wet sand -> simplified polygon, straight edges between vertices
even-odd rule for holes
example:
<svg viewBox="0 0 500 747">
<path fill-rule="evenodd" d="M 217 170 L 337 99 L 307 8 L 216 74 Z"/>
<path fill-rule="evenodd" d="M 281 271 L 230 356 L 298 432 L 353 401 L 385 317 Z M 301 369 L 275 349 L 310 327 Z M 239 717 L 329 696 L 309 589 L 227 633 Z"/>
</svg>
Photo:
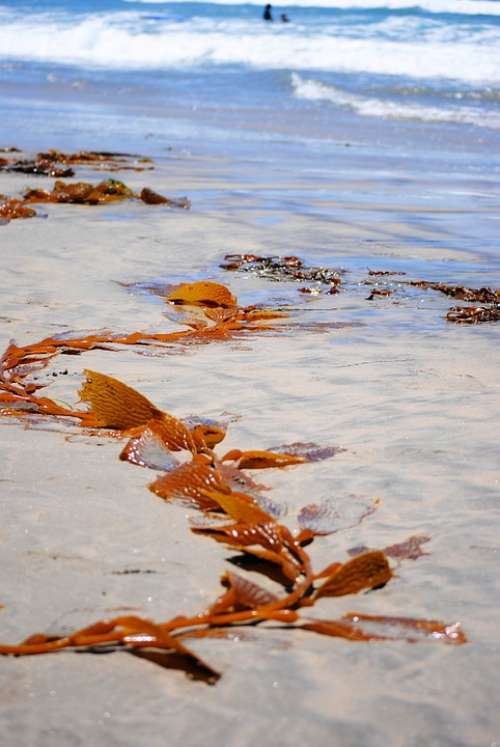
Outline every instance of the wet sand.
<svg viewBox="0 0 500 747">
<path fill-rule="evenodd" d="M 295 631 L 251 628 L 231 641 L 202 640 L 192 646 L 224 674 L 215 688 L 191 681 L 181 672 L 168 672 L 126 654 L 96 655 L 74 653 L 0 660 L 0 730 L 8 747 L 87 745 L 300 745 L 494 745 L 500 738 L 496 696 L 500 641 L 497 623 L 499 466 L 497 440 L 499 407 L 499 325 L 450 325 L 444 315 L 456 301 L 434 292 L 395 285 L 394 295 L 367 302 L 366 268 L 406 271 L 409 278 L 500 288 L 500 260 L 494 252 L 498 212 L 494 205 L 491 174 L 420 172 L 401 157 L 384 159 L 339 148 L 332 165 L 313 152 L 301 161 L 219 159 L 201 152 L 158 154 L 155 172 L 113 174 L 135 188 L 145 184 L 168 196 L 186 195 L 193 201 L 190 212 L 130 203 L 99 207 L 48 205 L 38 209 L 48 216 L 0 226 L 4 281 L 1 288 L 2 351 L 12 337 L 21 345 L 58 332 L 89 330 L 174 330 L 161 299 L 127 283 L 172 282 L 208 278 L 227 284 L 242 304 L 290 307 L 296 328 L 186 349 L 98 351 L 56 358 L 39 376 L 52 382 L 46 394 L 74 406 L 85 367 L 119 377 L 176 416 L 200 415 L 229 422 L 224 448 L 266 448 L 298 441 L 339 446 L 346 450 L 328 461 L 262 474 L 273 499 L 288 505 L 287 525 L 294 528 L 298 509 L 310 501 L 336 500 L 340 517 L 353 497 L 381 499 L 377 511 L 358 526 L 316 540 L 310 552 L 317 567 L 345 558 L 352 546 L 384 547 L 416 534 L 430 536 L 426 556 L 403 563 L 385 589 L 358 596 L 323 600 L 310 614 L 335 619 L 348 610 L 460 621 L 470 643 L 458 648 L 429 641 L 415 646 L 400 642 L 362 644 Z M 0 639 L 13 643 L 36 631 L 60 632 L 126 611 L 159 620 L 205 609 L 220 592 L 218 580 L 233 552 L 189 532 L 190 509 L 161 501 L 146 489 L 156 474 L 118 461 L 121 442 L 83 434 L 75 425 L 1 419 L 3 511 L 0 559 L 4 571 L 0 602 Z M 299 254 L 307 263 L 346 268 L 345 290 L 336 295 L 303 296 L 294 283 L 280 283 L 219 269 L 224 253 Z M 14 195 L 27 184 L 48 185 L 54 180 L 1 174 L 0 192 Z M 100 175 L 80 168 L 76 178 L 98 180 Z"/>
</svg>

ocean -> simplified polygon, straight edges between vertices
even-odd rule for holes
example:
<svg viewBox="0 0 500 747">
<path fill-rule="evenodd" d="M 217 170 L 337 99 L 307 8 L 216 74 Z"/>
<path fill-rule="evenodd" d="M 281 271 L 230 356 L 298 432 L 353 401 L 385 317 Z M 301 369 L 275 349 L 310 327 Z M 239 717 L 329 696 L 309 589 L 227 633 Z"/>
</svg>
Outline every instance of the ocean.
<svg viewBox="0 0 500 747">
<path fill-rule="evenodd" d="M 172 143 L 202 138 L 206 142 L 244 142 L 257 137 L 262 143 L 284 138 L 297 141 L 368 140 L 395 144 L 426 131 L 426 143 L 467 143 L 469 149 L 498 145 L 500 122 L 500 1 L 491 0 L 305 0 L 297 5 L 274 3 L 272 23 L 262 20 L 263 5 L 222 1 L 217 3 L 122 0 L 31 0 L 4 0 L 0 4 L 0 98 L 2 110 L 1 134 L 3 141 L 17 139 L 38 145 L 49 133 L 68 142 L 68 121 L 71 117 L 71 136 L 90 146 L 97 139 L 165 139 Z M 281 22 L 281 14 L 286 14 L 289 23 Z"/>
</svg>

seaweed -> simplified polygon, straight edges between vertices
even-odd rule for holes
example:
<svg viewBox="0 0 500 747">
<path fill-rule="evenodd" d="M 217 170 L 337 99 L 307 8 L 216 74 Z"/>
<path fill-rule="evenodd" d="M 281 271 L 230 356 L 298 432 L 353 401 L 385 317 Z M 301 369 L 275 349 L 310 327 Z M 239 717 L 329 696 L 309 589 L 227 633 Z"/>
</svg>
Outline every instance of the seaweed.
<svg viewBox="0 0 500 747">
<path fill-rule="evenodd" d="M 105 621 L 98 621 L 69 635 L 58 637 L 35 634 L 17 645 L 0 644 L 0 655 L 23 655 L 53 653 L 68 648 L 98 653 L 113 650 L 123 650 L 138 655 L 153 663 L 169 667 L 167 654 L 177 654 L 179 667 L 192 676 L 192 667 L 208 684 L 215 684 L 221 674 L 185 646 L 183 639 L 198 637 L 212 637 L 216 629 L 273 621 L 289 627 L 360 642 L 395 640 L 407 640 L 413 642 L 430 638 L 453 644 L 464 644 L 466 639 L 458 623 L 448 625 L 439 621 L 389 616 L 378 616 L 349 613 L 340 620 L 314 620 L 300 614 L 302 608 L 314 606 L 321 597 L 342 596 L 380 588 L 391 580 L 392 572 L 383 551 L 370 551 L 344 563 L 335 563 L 322 573 L 314 574 L 309 556 L 288 529 L 239 496 L 230 493 L 223 496 L 224 512 L 236 522 L 230 526 L 232 531 L 215 538 L 237 548 L 243 553 L 254 553 L 266 563 L 274 563 L 280 566 L 291 586 L 283 596 L 232 572 L 225 572 L 220 581 L 225 590 L 205 612 L 190 617 L 178 616 L 164 622 L 156 623 L 137 617 L 120 617 Z M 360 622 L 391 628 L 390 634 L 371 632 L 359 627 Z"/>
<path fill-rule="evenodd" d="M 192 283 L 185 283 L 180 285 L 167 295 L 167 300 L 171 303 L 175 305 L 201 306 L 207 308 L 233 308 L 237 306 L 237 299 L 225 286 L 211 281 L 200 281 Z"/>
<path fill-rule="evenodd" d="M 336 293 L 341 282 L 342 277 L 345 273 L 344 268 L 333 269 L 322 267 L 309 267 L 298 256 L 261 256 L 253 254 L 226 254 L 220 267 L 227 270 L 251 273 L 263 278 L 277 282 L 282 281 L 302 281 L 313 282 L 329 286 L 329 292 Z M 301 292 L 314 293 L 314 289 L 300 288 Z"/>
<path fill-rule="evenodd" d="M 44 153 L 38 153 L 36 159 L 54 163 L 77 165 L 82 165 L 92 168 L 110 171 L 128 170 L 139 171 L 150 170 L 154 168 L 152 159 L 128 153 L 107 151 L 88 151 L 84 150 L 73 153 L 65 153 L 55 149 L 52 149 Z"/>
<path fill-rule="evenodd" d="M 5 158 L 0 158 L 0 171 L 8 173 L 22 173 L 35 176 L 47 176 L 57 178 L 69 178 L 75 176 L 74 166 L 84 166 L 88 168 L 110 171 L 120 171 L 124 170 L 141 171 L 154 169 L 151 159 L 124 153 L 88 151 L 81 151 L 74 153 L 64 153 L 54 148 L 46 152 L 41 152 L 30 158 L 13 159 Z M 184 197 L 180 200 L 171 200 L 144 188 L 145 196 L 139 195 L 142 200 L 149 204 L 167 204 L 173 207 L 189 207 L 189 202 Z M 3 149 L 5 153 L 21 152 L 16 149 Z"/>
<path fill-rule="evenodd" d="M 232 551 L 229 561 L 273 581 L 277 588 L 271 589 L 235 572 L 227 571 L 221 576 L 222 592 L 207 610 L 190 616 L 180 614 L 160 623 L 136 616 L 123 616 L 98 621 L 64 636 L 36 633 L 18 644 L 0 644 L 0 654 L 17 656 L 55 653 L 67 649 L 90 654 L 124 652 L 167 669 L 180 669 L 189 676 L 214 685 L 222 674 L 183 643 L 190 638 L 229 637 L 227 630 L 267 622 L 291 631 L 300 630 L 355 642 L 420 641 L 433 640 L 456 645 L 467 642 L 459 624 L 417 618 L 349 613 L 338 620 L 312 618 L 308 611 L 318 604 L 332 604 L 332 598 L 381 590 L 395 577 L 388 558 L 415 560 L 425 554 L 420 547 L 430 538 L 418 535 L 384 549 L 354 548 L 348 560 L 336 560 L 317 572 L 307 549 L 317 538 L 360 523 L 377 508 L 378 502 L 351 498 L 341 506 L 330 500 L 304 506 L 299 513 L 295 531 L 279 521 L 284 508 L 263 496 L 260 487 L 246 474 L 246 470 L 285 469 L 330 458 L 343 449 L 298 442 L 273 449 L 231 450 L 220 458 L 214 450 L 225 439 L 225 427 L 196 417 L 186 422 L 158 407 L 136 389 L 108 375 L 85 368 L 80 400 L 88 409 L 71 409 L 37 393 L 46 386 L 30 377 L 60 353 L 79 354 L 92 349 L 115 350 L 122 345 L 160 345 L 191 341 L 211 342 L 253 330 L 274 329 L 266 323 L 283 315 L 272 310 L 241 306 L 227 287 L 207 280 L 170 287 L 164 296 L 167 306 L 190 330 L 171 333 L 95 333 L 76 338 L 55 336 L 21 348 L 11 342 L 0 362 L 0 406 L 5 416 L 29 415 L 77 418 L 82 426 L 128 439 L 119 456 L 122 461 L 163 473 L 147 487 L 165 502 L 178 501 L 201 513 L 190 524 L 192 533 L 215 540 Z M 285 266 L 294 271 L 302 270 L 300 259 L 287 257 Z M 121 199 L 128 189 L 120 182 L 109 187 Z M 73 185 L 79 200 L 86 187 Z M 140 569 L 126 569 L 123 573 L 138 574 Z"/>
<path fill-rule="evenodd" d="M 33 413 L 51 416 L 75 418 L 88 425 L 96 425 L 96 416 L 105 427 L 112 427 L 109 420 L 118 417 L 117 423 L 129 422 L 131 415 L 127 412 L 126 397 L 127 386 L 115 382 L 116 396 L 114 403 L 106 398 L 106 407 L 117 408 L 107 412 L 96 412 L 95 416 L 74 409 L 62 407 L 48 398 L 40 397 L 36 392 L 48 385 L 35 382 L 29 378 L 34 372 L 46 367 L 51 360 L 62 354 L 77 354 L 96 349 L 113 351 L 123 346 L 153 346 L 165 349 L 174 344 L 203 344 L 227 340 L 242 334 L 275 329 L 266 322 L 284 318 L 285 314 L 268 309 L 258 309 L 254 307 L 240 307 L 235 297 L 225 286 L 208 281 L 178 285 L 165 298 L 166 305 L 180 322 L 190 329 L 165 333 L 135 332 L 122 334 L 105 331 L 73 338 L 66 335 L 45 338 L 38 342 L 22 346 L 10 343 L 0 360 L 0 415 L 28 415 Z M 220 427 L 198 423 L 194 431 L 203 436 L 208 445 L 216 443 L 223 437 Z M 97 387 L 85 389 L 84 396 L 99 396 L 99 374 L 95 374 Z M 110 379 L 106 383 L 102 380 L 103 387 L 111 387 Z"/>
<path fill-rule="evenodd" d="M 471 302 L 479 302 L 496 303 L 500 302 L 500 291 L 485 287 L 477 289 L 456 285 L 447 284 L 442 282 L 435 282 L 420 280 L 414 281 L 400 281 L 406 284 L 426 290 L 431 289 L 460 300 Z"/>
<path fill-rule="evenodd" d="M 88 182 L 80 182 L 68 183 L 61 180 L 56 180 L 52 190 L 48 190 L 33 188 L 27 189 L 23 194 L 23 203 L 54 203 L 89 205 L 96 206 L 131 199 L 140 200 L 149 205 L 163 205 L 185 209 L 190 208 L 190 202 L 185 198 L 176 199 L 164 197 L 144 187 L 138 195 L 123 182 L 119 180 L 109 178 L 96 184 Z"/>
<path fill-rule="evenodd" d="M 327 293 L 334 294 L 347 286 L 341 281 L 347 270 L 340 268 L 334 269 L 307 266 L 302 259 L 294 255 L 284 256 L 262 256 L 255 254 L 226 254 L 220 267 L 226 270 L 252 273 L 259 277 L 277 282 L 282 281 L 299 281 L 304 280 L 317 283 L 313 286 L 300 286 L 297 291 L 305 295 L 317 296 L 325 292 L 321 286 L 328 286 Z M 475 324 L 483 322 L 500 321 L 500 290 L 487 287 L 474 288 L 434 281 L 399 279 L 407 273 L 400 271 L 368 269 L 368 278 L 361 281 L 362 285 L 378 285 L 374 278 L 382 278 L 382 284 L 385 278 L 396 278 L 395 282 L 400 286 L 406 285 L 426 290 L 433 290 L 467 302 L 488 304 L 487 306 L 465 307 L 454 307 L 449 310 L 446 316 L 447 321 L 458 323 Z M 393 295 L 394 287 L 374 287 L 366 299 L 370 301 Z"/>
<path fill-rule="evenodd" d="M 300 456 L 306 462 L 316 462 L 326 460 L 346 451 L 344 448 L 335 446 L 322 446 L 312 442 L 292 442 L 294 443 L 282 445 L 277 447 L 273 447 L 273 451 L 285 452 L 291 455 Z"/>
<path fill-rule="evenodd" d="M 47 202 L 81 204 L 95 205 L 119 200 L 132 198 L 135 194 L 122 182 L 111 178 L 96 185 L 86 182 L 66 183 L 60 180 L 55 181 L 52 191 L 39 189 L 27 189 L 24 194 L 24 201 L 28 203 L 33 202 Z"/>
<path fill-rule="evenodd" d="M 430 541 L 431 537 L 424 535 L 414 535 L 401 542 L 382 548 L 385 555 L 401 562 L 403 560 L 416 560 L 421 557 L 430 554 L 422 550 L 422 545 Z M 363 545 L 348 549 L 348 555 L 355 556 L 367 552 L 369 548 Z"/>
<path fill-rule="evenodd" d="M 230 450 L 222 459 L 222 461 L 233 461 L 238 469 L 257 469 L 283 467 L 304 463 L 306 461 L 305 457 L 295 454 L 280 453 L 263 450 L 256 450 L 243 452 L 239 450 Z"/>
<path fill-rule="evenodd" d="M 416 560 L 424 555 L 428 555 L 430 554 L 422 550 L 422 545 L 430 541 L 430 537 L 423 535 L 415 535 L 402 542 L 384 548 L 384 551 L 387 556 L 400 560 L 405 559 Z"/>
<path fill-rule="evenodd" d="M 48 176 L 56 178 L 65 178 L 72 177 L 76 174 L 73 169 L 69 167 L 62 167 L 57 165 L 54 161 L 46 159 L 40 158 L 35 160 L 23 159 L 15 161 L 9 161 L 6 159 L 0 159 L 0 170 L 9 173 L 22 173 L 31 175 Z"/>
<path fill-rule="evenodd" d="M 488 306 L 474 306 L 470 307 L 460 306 L 451 307 L 446 314 L 447 321 L 458 323 L 474 324 L 500 321 L 500 290 L 487 287 L 478 288 L 471 288 L 458 285 L 452 285 L 443 283 L 418 280 L 419 281 L 403 281 L 409 285 L 424 289 L 431 289 L 442 293 L 446 295 L 466 302 L 488 304 Z"/>
<path fill-rule="evenodd" d="M 387 556 L 416 558 L 426 537 L 411 538 L 403 545 L 393 545 L 386 550 L 365 550 L 344 562 L 335 561 L 318 573 L 314 572 L 311 558 L 303 547 L 323 532 L 310 529 L 311 518 L 316 519 L 320 511 L 312 505 L 302 512 L 301 530 L 295 534 L 278 520 L 255 496 L 235 490 L 226 478 L 224 460 L 236 462 L 232 470 L 237 472 L 244 468 L 280 468 L 306 461 L 304 457 L 270 452 L 242 452 L 234 449 L 220 461 L 204 439 L 198 423 L 191 428 L 154 405 L 143 395 L 117 379 L 86 369 L 80 398 L 88 405 L 87 418 L 94 426 L 120 430 L 123 434 L 132 433 L 131 439 L 120 455 L 123 460 L 148 467 L 152 452 L 154 465 L 167 471 L 149 487 L 163 499 L 187 501 L 204 514 L 206 521 L 191 526 L 193 533 L 210 537 L 238 552 L 240 557 L 258 561 L 253 569 L 280 582 L 285 591 L 280 594 L 235 573 L 226 571 L 220 580 L 224 591 L 206 611 L 190 617 L 179 615 L 160 623 L 134 616 L 123 616 L 97 622 L 64 636 L 33 635 L 18 644 L 0 644 L 0 654 L 17 656 L 54 653 L 66 649 L 98 653 L 124 651 L 166 668 L 176 668 L 213 685 L 222 675 L 184 644 L 183 639 L 213 636 L 216 630 L 270 621 L 286 626 L 357 642 L 436 639 L 447 643 L 461 644 L 467 641 L 457 622 L 449 626 L 439 621 L 397 617 L 374 616 L 351 613 L 340 620 L 317 620 L 308 618 L 302 611 L 315 605 L 319 600 L 380 589 L 394 577 Z M 174 457 L 166 458 L 171 450 L 191 452 L 191 461 L 180 465 Z M 365 630 L 364 624 L 377 628 Z M 218 442 L 225 435 L 218 433 Z"/>
<path fill-rule="evenodd" d="M 23 201 L 18 199 L 5 197 L 0 194 L 0 219 L 7 221 L 18 219 L 24 219 L 34 217 L 37 215 L 35 210 L 26 206 Z"/>
<path fill-rule="evenodd" d="M 451 322 L 470 324 L 476 324 L 484 322 L 493 322 L 500 321 L 500 306 L 498 303 L 491 307 L 487 307 L 481 306 L 477 307 L 462 307 L 458 306 L 450 308 L 447 314 L 446 319 Z"/>
<path fill-rule="evenodd" d="M 215 463 L 206 455 L 198 454 L 189 462 L 178 466 L 173 470 L 158 478 L 149 486 L 150 490 L 164 500 L 179 500 L 201 509 L 218 509 L 219 504 L 213 500 L 207 492 L 211 489 L 229 489 Z"/>
<path fill-rule="evenodd" d="M 166 205 L 170 207 L 175 207 L 183 209 L 190 209 L 191 204 L 187 197 L 175 198 L 169 198 L 157 193 L 146 187 L 144 187 L 139 194 L 140 199 L 147 204 L 155 205 L 162 204 Z"/>
<path fill-rule="evenodd" d="M 467 641 L 465 635 L 458 624 L 447 625 L 439 621 L 402 617 L 381 616 L 369 615 L 350 611 L 339 620 L 316 620 L 302 625 L 301 628 L 325 635 L 344 638 L 354 641 L 381 641 L 402 640 L 412 644 L 428 639 L 438 640 L 454 645 L 461 645 Z M 359 627 L 359 623 L 365 623 L 365 627 L 373 628 L 373 632 Z"/>
<path fill-rule="evenodd" d="M 309 504 L 301 508 L 298 517 L 299 527 L 304 530 L 308 530 L 314 535 L 318 536 L 332 534 L 341 530 L 357 526 L 367 517 L 374 513 L 378 505 L 379 501 L 362 499 L 351 496 L 343 501 L 328 499 L 322 502 Z"/>
<path fill-rule="evenodd" d="M 106 151 L 80 151 L 73 153 L 65 153 L 56 149 L 50 149 L 45 152 L 40 152 L 31 158 L 13 160 L 5 158 L 0 158 L 0 170 L 38 175 L 61 177 L 69 177 L 75 175 L 72 166 L 84 166 L 88 168 L 110 171 L 128 170 L 139 171 L 152 170 L 154 166 L 151 159 L 132 154 Z M 17 148 L 3 148 L 0 152 L 9 153 L 21 153 Z"/>
</svg>

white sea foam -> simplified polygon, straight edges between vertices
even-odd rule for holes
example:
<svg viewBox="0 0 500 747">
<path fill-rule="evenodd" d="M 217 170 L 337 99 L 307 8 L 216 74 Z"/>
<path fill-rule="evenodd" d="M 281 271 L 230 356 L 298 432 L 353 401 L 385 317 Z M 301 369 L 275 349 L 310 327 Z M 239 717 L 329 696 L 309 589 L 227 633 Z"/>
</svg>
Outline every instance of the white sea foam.
<svg viewBox="0 0 500 747">
<path fill-rule="evenodd" d="M 326 101 L 337 106 L 350 109 L 363 116 L 376 117 L 388 119 L 430 122 L 443 122 L 468 124 L 500 130 L 500 113 L 484 111 L 470 106 L 440 107 L 425 106 L 420 104 L 394 101 L 352 94 L 338 88 L 313 79 L 305 79 L 293 72 L 291 80 L 296 97 L 313 101 Z"/>
<path fill-rule="evenodd" d="M 104 66 L 117 69 L 179 69 L 202 65 L 243 65 L 259 69 L 318 70 L 332 72 L 396 75 L 420 79 L 449 78 L 470 83 L 496 83 L 500 81 L 499 33 L 492 35 L 490 28 L 482 38 L 480 33 L 468 40 L 448 41 L 435 30 L 426 35 L 424 31 L 414 39 L 383 38 L 380 34 L 370 37 L 335 35 L 332 27 L 308 29 L 280 24 L 264 24 L 259 20 L 193 18 L 189 24 L 165 20 L 151 24 L 138 13 L 104 14 L 74 17 L 32 15 L 26 18 L 0 12 L 0 54 L 4 59 L 76 64 L 83 66 Z"/>
</svg>

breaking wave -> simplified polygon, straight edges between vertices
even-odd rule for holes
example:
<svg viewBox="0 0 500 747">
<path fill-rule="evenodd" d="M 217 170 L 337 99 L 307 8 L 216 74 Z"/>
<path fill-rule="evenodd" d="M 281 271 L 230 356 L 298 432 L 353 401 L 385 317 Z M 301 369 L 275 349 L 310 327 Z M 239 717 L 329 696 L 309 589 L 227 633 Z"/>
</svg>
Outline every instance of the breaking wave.
<svg viewBox="0 0 500 747">
<path fill-rule="evenodd" d="M 471 83 L 500 83 L 500 30 L 481 32 L 451 39 L 447 38 L 446 24 L 441 24 L 442 31 L 415 29 L 410 37 L 397 36 L 393 20 L 389 19 L 384 29 L 378 25 L 372 36 L 351 35 L 332 25 L 305 29 L 297 24 L 263 24 L 259 19 L 193 17 L 188 24 L 167 18 L 153 21 L 146 15 L 135 12 L 73 16 L 42 14 L 24 17 L 0 9 L 0 56 L 4 59 L 56 63 L 119 69 L 186 69 L 202 65 L 240 65 L 256 69 L 299 70 L 401 76 L 420 79 L 448 78 Z"/>
<path fill-rule="evenodd" d="M 482 110 L 471 106 L 437 107 L 364 96 L 347 92 L 338 88 L 313 79 L 305 79 L 293 72 L 291 79 L 294 94 L 299 98 L 314 101 L 325 101 L 339 107 L 347 108 L 363 116 L 390 119 L 429 122 L 440 122 L 466 124 L 500 130 L 500 113 Z"/>
</svg>

